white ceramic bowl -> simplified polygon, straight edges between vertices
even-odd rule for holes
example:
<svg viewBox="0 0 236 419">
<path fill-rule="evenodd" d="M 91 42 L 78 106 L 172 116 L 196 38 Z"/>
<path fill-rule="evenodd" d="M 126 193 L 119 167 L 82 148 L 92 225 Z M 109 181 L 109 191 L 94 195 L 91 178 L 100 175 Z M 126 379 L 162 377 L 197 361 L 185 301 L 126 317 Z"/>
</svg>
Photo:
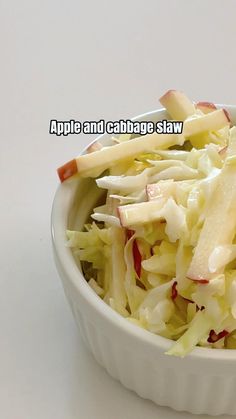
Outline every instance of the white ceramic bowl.
<svg viewBox="0 0 236 419">
<path fill-rule="evenodd" d="M 75 229 L 81 229 L 97 200 L 99 192 L 91 186 L 95 183 L 88 179 L 68 181 L 59 186 L 54 201 L 52 213 L 52 229 L 53 245 L 56 265 L 62 280 L 65 292 L 73 312 L 76 322 L 84 340 L 96 359 L 108 372 L 112 376 L 120 381 L 123 385 L 139 394 L 141 397 L 149 399 L 160 405 L 168 406 L 178 410 L 184 410 L 194 413 L 205 413 L 214 415 L 225 414 L 236 414 L 236 350 L 222 350 L 196 347 L 192 353 L 183 359 L 163 354 L 171 346 L 172 342 L 165 338 L 155 335 L 132 324 L 115 312 L 99 298 L 89 286 L 83 276 L 79 262 L 75 260 L 70 249 L 65 246 L 65 232 L 66 228 Z M 134 119 L 157 121 L 166 117 L 165 111 L 159 110 L 140 116 Z M 232 116 L 234 122 L 236 122 L 236 107 L 226 106 Z M 105 135 L 98 138 L 104 144 L 109 144 L 109 137 Z"/>
</svg>

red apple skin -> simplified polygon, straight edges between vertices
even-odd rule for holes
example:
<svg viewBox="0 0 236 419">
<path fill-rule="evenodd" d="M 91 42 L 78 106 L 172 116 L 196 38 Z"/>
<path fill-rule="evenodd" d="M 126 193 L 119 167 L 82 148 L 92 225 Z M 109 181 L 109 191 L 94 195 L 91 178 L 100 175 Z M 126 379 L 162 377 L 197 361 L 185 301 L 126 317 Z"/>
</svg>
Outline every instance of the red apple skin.
<svg viewBox="0 0 236 419">
<path fill-rule="evenodd" d="M 141 275 L 141 267 L 142 257 L 140 252 L 138 246 L 137 240 L 134 240 L 133 245 L 133 250 L 134 268 L 136 273 L 138 277 L 139 279 Z"/>
<path fill-rule="evenodd" d="M 220 156 L 224 156 L 224 155 L 226 152 L 228 148 L 228 146 L 224 146 L 226 147 L 221 148 L 218 153 Z"/>
<path fill-rule="evenodd" d="M 75 159 L 73 159 L 57 169 L 57 172 L 61 182 L 63 183 L 65 180 L 73 176 L 78 173 L 78 171 L 77 164 Z"/>
<path fill-rule="evenodd" d="M 161 103 L 164 98 L 164 100 L 169 97 L 172 93 L 178 91 L 175 89 L 171 89 L 167 91 L 159 100 Z"/>
<path fill-rule="evenodd" d="M 217 108 L 215 104 L 210 102 L 199 102 L 196 104 L 196 108 L 199 109 L 205 114 L 209 113 L 213 111 L 217 110 Z M 223 110 L 228 121 L 229 122 L 231 123 L 231 117 L 229 113 L 226 109 L 223 109 Z"/>
<path fill-rule="evenodd" d="M 208 102 L 199 102 L 196 104 L 196 108 L 201 110 L 204 113 L 208 113 L 213 111 L 217 109 L 217 108 L 214 103 Z"/>
<path fill-rule="evenodd" d="M 209 283 L 209 279 L 203 278 L 192 278 L 188 277 L 188 279 L 189 279 L 200 284 L 207 284 Z"/>
<path fill-rule="evenodd" d="M 165 108 L 172 119 L 183 120 L 183 121 L 189 116 L 195 113 L 195 109 L 194 105 L 185 95 L 182 91 L 171 89 L 166 92 L 159 100 L 161 104 Z"/>
<path fill-rule="evenodd" d="M 177 283 L 177 281 L 175 281 L 172 286 L 171 293 L 171 298 L 173 301 L 177 298 L 178 294 L 177 287 L 176 289 Z"/>
<path fill-rule="evenodd" d="M 224 330 L 217 334 L 216 334 L 214 330 L 212 329 L 209 334 L 209 336 L 207 340 L 210 343 L 214 343 L 228 335 L 230 333 L 226 330 Z"/>
<path fill-rule="evenodd" d="M 223 109 L 224 112 L 227 119 L 230 124 L 231 122 L 231 117 L 229 113 L 226 109 Z"/>
</svg>

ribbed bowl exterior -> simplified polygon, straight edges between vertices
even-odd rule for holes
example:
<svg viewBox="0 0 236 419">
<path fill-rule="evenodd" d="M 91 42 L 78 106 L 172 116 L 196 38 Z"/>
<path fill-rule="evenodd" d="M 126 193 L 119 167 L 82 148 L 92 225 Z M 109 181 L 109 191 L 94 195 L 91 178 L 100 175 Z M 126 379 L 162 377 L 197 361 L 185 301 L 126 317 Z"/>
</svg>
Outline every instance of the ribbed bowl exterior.
<svg viewBox="0 0 236 419">
<path fill-rule="evenodd" d="M 81 310 L 81 302 L 77 301 L 74 291 L 71 295 L 69 290 L 65 293 L 69 296 L 69 300 L 77 325 L 87 347 L 92 353 L 99 364 L 104 367 L 109 374 L 114 378 L 118 380 L 127 388 L 136 392 L 140 397 L 151 400 L 155 403 L 162 406 L 167 406 L 179 411 L 187 411 L 196 414 L 201 414 L 218 415 L 225 414 L 236 415 L 236 398 L 235 394 L 236 382 L 236 376 L 229 376 L 227 371 L 221 375 L 216 375 L 213 368 L 212 373 L 202 370 L 201 365 L 193 371 L 189 365 L 184 365 L 181 372 L 172 362 L 168 365 L 169 356 L 165 355 L 167 359 L 165 362 L 159 359 L 158 350 L 155 357 L 146 356 L 133 348 L 125 345 L 119 334 L 111 333 L 106 327 L 105 323 L 102 328 L 100 322 L 96 322 L 93 312 L 89 315 Z M 174 364 L 183 361 L 174 358 Z"/>
<path fill-rule="evenodd" d="M 84 224 L 98 197 L 96 189 L 90 193 L 92 186 L 91 181 L 87 180 L 75 182 L 66 182 L 59 187 L 54 200 L 52 215 L 52 238 L 56 265 L 62 280 L 65 292 L 81 334 L 88 348 L 92 352 L 98 363 L 102 365 L 112 377 L 119 380 L 124 386 L 136 392 L 139 396 L 151 400 L 159 405 L 167 406 L 180 411 L 186 411 L 197 414 L 207 414 L 214 415 L 227 414 L 236 415 L 236 350 L 217 350 L 202 348 L 195 348 L 193 352 L 184 358 L 169 356 L 165 354 L 172 343 L 168 340 L 150 333 L 128 322 L 106 305 L 90 288 L 83 277 L 78 261 L 75 261 L 71 252 L 65 245 L 65 230 L 69 228 L 80 229 Z M 165 118 L 166 114 L 162 111 L 156 111 L 138 118 L 155 121 Z M 235 107 L 227 107 L 233 117 L 236 122 L 236 112 Z M 107 137 L 102 138 L 103 145 L 107 143 Z"/>
</svg>

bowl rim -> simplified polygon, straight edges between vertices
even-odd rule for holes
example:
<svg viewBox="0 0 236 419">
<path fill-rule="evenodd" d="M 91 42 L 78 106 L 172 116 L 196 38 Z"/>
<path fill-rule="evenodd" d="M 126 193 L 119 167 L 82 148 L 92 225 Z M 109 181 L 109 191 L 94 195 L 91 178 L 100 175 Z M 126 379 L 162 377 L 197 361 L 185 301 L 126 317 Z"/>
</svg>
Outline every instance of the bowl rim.
<svg viewBox="0 0 236 419">
<path fill-rule="evenodd" d="M 120 329 L 127 334 L 155 348 L 165 352 L 170 348 L 174 341 L 151 332 L 142 328 L 128 321 L 114 310 L 99 297 L 97 295 L 87 283 L 84 277 L 80 271 L 72 254 L 71 249 L 65 246 L 65 233 L 67 226 L 67 216 L 71 200 L 79 186 L 79 178 L 77 182 L 69 179 L 57 187 L 56 193 L 53 202 L 51 216 L 51 232 L 52 242 L 55 254 L 63 269 L 63 273 L 79 294 L 83 297 L 87 304 L 92 305 L 99 315 L 106 319 L 111 325 Z M 236 356 L 236 349 L 220 349 L 200 347 L 195 347 L 187 357 L 190 359 L 220 360 L 225 362 L 235 360 Z M 166 113 L 164 108 L 159 109 L 144 113 L 130 119 L 139 120 L 161 116 L 164 117 Z M 105 133 L 97 137 L 84 148 L 78 155 L 85 154 L 87 148 L 96 141 L 104 141 L 112 136 Z M 236 105 L 227 105 L 217 104 L 216 106 L 220 108 L 225 108 L 230 112 L 235 112 L 234 122 L 236 122 Z"/>
</svg>

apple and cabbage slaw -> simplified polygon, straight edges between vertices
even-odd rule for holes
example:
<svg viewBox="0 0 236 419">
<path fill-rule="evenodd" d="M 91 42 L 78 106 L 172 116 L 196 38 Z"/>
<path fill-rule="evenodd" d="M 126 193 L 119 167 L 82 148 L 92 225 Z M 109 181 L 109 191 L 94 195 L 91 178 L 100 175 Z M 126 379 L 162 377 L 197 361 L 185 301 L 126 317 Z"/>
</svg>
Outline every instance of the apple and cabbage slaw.
<svg viewBox="0 0 236 419">
<path fill-rule="evenodd" d="M 171 355 L 186 356 L 196 345 L 214 348 L 236 348 L 236 132 L 236 127 L 231 127 L 229 113 L 208 102 L 193 103 L 181 92 L 170 90 L 160 100 L 171 119 L 183 121 L 183 134 L 150 134 L 136 138 L 126 135 L 113 139 L 114 145 L 105 148 L 98 142 L 89 147 L 87 153 L 74 159 L 57 170 L 62 182 L 69 178 L 92 177 L 99 188 L 105 191 L 104 203 L 93 209 L 90 223 L 86 224 L 83 231 L 67 231 L 67 244 L 82 263 L 85 277 L 92 289 L 113 309 L 132 323 L 151 332 L 175 341 L 167 353 Z"/>
</svg>

